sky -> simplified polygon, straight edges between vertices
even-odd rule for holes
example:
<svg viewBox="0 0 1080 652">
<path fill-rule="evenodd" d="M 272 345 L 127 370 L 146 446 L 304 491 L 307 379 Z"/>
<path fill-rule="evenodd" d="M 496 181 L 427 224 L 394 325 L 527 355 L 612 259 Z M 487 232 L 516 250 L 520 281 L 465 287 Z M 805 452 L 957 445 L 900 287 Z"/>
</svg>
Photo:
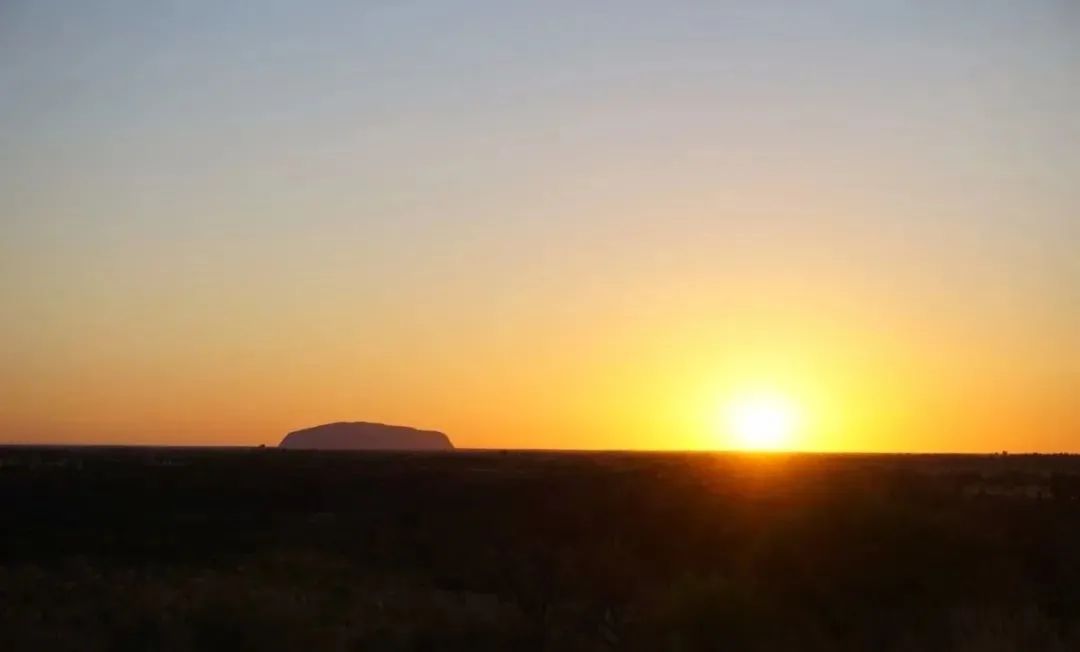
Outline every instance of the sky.
<svg viewBox="0 0 1080 652">
<path fill-rule="evenodd" d="M 284 2 L 0 0 L 0 442 L 238 445 L 275 444 L 289 430 L 339 420 L 379 421 L 447 431 L 460 448 L 717 449 L 732 443 L 722 414 L 741 395 L 782 396 L 799 414 L 789 447 L 806 451 L 1080 451 L 1080 6 L 1070 0 L 901 2 L 396 1 Z"/>
</svg>

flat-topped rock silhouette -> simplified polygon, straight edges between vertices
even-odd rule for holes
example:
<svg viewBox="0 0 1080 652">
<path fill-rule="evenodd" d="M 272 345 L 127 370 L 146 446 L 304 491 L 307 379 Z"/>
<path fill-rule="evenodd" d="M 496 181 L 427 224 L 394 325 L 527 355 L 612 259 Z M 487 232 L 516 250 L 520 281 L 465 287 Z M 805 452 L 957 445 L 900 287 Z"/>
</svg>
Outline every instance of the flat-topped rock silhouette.
<svg viewBox="0 0 1080 652">
<path fill-rule="evenodd" d="M 454 447 L 448 436 L 441 432 L 420 430 L 409 427 L 363 422 L 342 422 L 318 426 L 289 433 L 279 444 L 279 448 L 296 449 L 344 450 L 417 450 L 434 451 L 453 450 Z"/>
</svg>

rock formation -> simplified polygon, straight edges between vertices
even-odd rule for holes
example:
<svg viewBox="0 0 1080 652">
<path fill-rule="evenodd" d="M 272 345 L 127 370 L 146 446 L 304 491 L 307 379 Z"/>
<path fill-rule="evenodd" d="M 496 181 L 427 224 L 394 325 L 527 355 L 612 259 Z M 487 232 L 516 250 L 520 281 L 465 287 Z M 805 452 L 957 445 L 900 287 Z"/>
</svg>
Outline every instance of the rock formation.
<svg viewBox="0 0 1080 652">
<path fill-rule="evenodd" d="M 413 450 L 436 451 L 453 450 L 454 446 L 446 435 L 440 432 L 419 430 L 407 427 L 362 422 L 350 423 L 345 422 L 323 425 L 290 433 L 280 443 L 279 448 L 296 449 L 346 450 Z"/>
</svg>

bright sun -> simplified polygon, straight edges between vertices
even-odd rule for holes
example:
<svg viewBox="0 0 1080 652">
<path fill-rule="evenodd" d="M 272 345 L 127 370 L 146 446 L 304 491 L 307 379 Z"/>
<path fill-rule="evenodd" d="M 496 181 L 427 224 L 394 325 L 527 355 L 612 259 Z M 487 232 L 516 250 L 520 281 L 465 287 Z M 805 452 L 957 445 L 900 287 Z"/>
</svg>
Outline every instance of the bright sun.
<svg viewBox="0 0 1080 652">
<path fill-rule="evenodd" d="M 730 403 L 727 410 L 727 428 L 736 446 L 741 449 L 759 451 L 774 451 L 789 448 L 797 425 L 797 411 L 794 405 L 784 397 L 773 395 L 755 395 L 737 398 Z"/>
</svg>

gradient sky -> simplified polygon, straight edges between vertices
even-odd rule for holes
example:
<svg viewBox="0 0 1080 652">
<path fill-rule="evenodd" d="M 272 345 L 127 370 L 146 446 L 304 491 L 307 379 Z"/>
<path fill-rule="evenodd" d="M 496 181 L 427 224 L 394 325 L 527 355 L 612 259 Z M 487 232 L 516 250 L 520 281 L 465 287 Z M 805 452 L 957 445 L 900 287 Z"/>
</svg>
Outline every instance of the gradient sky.
<svg viewBox="0 0 1080 652">
<path fill-rule="evenodd" d="M 202 2 L 3 0 L 0 14 L 0 442 L 273 444 L 290 429 L 336 420 L 375 420 L 442 429 L 466 447 L 712 448 L 726 445 L 718 417 L 728 396 L 761 388 L 790 396 L 805 413 L 797 447 L 820 450 L 1080 450 L 1080 7 L 1073 0 L 944 2 L 569 2 Z"/>
</svg>

